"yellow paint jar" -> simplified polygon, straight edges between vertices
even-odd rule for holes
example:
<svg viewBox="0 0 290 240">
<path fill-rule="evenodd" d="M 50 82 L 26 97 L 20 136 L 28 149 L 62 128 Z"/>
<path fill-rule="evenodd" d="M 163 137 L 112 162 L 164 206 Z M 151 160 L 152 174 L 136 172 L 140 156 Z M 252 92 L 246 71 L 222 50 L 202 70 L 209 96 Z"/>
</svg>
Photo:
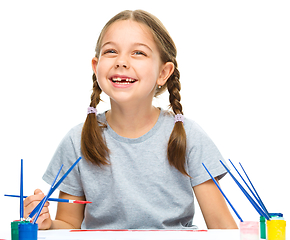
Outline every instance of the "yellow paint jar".
<svg viewBox="0 0 290 240">
<path fill-rule="evenodd" d="M 272 219 L 270 222 L 268 219 L 267 224 L 267 239 L 270 240 L 286 240 L 286 221 L 282 219 L 276 220 L 277 219 Z"/>
</svg>

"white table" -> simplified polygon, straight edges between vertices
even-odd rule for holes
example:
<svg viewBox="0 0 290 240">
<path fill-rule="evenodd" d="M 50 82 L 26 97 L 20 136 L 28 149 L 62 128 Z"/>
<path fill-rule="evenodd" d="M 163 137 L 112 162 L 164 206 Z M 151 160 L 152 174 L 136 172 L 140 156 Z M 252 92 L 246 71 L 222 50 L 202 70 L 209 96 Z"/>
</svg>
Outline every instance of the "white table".
<svg viewBox="0 0 290 240">
<path fill-rule="evenodd" d="M 162 230 L 156 231 L 144 230 L 138 231 L 134 230 L 116 231 L 90 231 L 72 232 L 69 230 L 48 230 L 44 231 L 38 231 L 38 239 L 49 240 L 88 240 L 92 239 L 97 240 L 143 240 L 147 239 L 152 240 L 184 240 L 188 239 L 193 240 L 239 240 L 239 230 L 219 230 L 197 231 L 166 231 Z M 2 239 L 11 240 L 10 229 L 3 231 L 1 228 L 0 233 L 0 240 Z"/>
</svg>

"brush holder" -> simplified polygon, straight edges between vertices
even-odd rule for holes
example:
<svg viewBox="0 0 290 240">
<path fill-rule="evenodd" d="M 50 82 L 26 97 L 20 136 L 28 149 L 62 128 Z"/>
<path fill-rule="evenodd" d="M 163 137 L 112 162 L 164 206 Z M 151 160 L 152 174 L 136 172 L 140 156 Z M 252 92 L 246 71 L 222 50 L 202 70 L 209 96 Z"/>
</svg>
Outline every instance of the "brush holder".
<svg viewBox="0 0 290 240">
<path fill-rule="evenodd" d="M 27 224 L 27 222 L 25 223 L 20 223 L 18 226 L 19 236 L 19 240 L 37 240 L 38 228 L 38 224 L 33 224 L 29 222 Z"/>
</svg>

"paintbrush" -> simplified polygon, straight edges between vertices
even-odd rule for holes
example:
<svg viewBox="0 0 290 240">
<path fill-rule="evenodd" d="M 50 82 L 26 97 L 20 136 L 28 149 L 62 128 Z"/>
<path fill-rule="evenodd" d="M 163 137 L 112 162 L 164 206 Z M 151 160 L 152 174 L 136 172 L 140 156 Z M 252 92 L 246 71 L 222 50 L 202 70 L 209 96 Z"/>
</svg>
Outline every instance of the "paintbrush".
<svg viewBox="0 0 290 240">
<path fill-rule="evenodd" d="M 89 201 L 73 200 L 67 199 L 57 198 L 48 198 L 47 201 L 59 202 L 68 203 L 86 204 L 93 203 Z M 17 195 L 11 195 L 5 194 L 4 196 L 9 197 L 13 197 L 18 198 L 21 196 Z M 23 196 L 23 198 L 27 198 L 29 196 Z"/>
<path fill-rule="evenodd" d="M 230 159 L 229 160 L 230 162 L 236 171 L 247 187 L 258 203 L 264 211 L 266 215 L 267 215 L 269 219 L 270 217 L 270 216 L 262 201 L 258 195 L 255 195 L 258 193 L 255 191 L 257 193 L 255 194 L 247 183 L 238 170 Z M 241 164 L 240 165 L 242 168 L 247 177 L 248 177 L 246 173 Z M 251 184 L 254 189 L 255 190 L 255 189 L 252 184 L 249 178 L 247 179 L 249 180 Z"/>
<path fill-rule="evenodd" d="M 39 208 L 38 212 L 37 212 L 35 217 L 32 223 L 35 224 L 42 210 L 42 209 L 48 198 L 52 188 L 54 185 L 56 181 L 63 166 L 63 164 L 62 164 L 52 184 L 47 194 L 43 199 L 43 201 Z"/>
<path fill-rule="evenodd" d="M 20 221 L 23 221 L 24 219 L 23 214 L 24 216 L 24 212 L 23 197 L 23 159 L 21 159 L 21 164 L 20 179 Z"/>
<path fill-rule="evenodd" d="M 268 221 L 270 219 L 254 200 L 247 192 L 239 182 L 233 175 L 231 172 L 221 160 L 220 161 L 221 163 L 230 175 L 232 178 L 236 183 L 240 189 L 244 194 L 250 202 L 252 205 L 260 215 L 261 216 L 265 217 Z"/>
<path fill-rule="evenodd" d="M 212 180 L 213 180 L 215 184 L 218 188 L 219 190 L 222 194 L 231 207 L 233 211 L 234 211 L 236 215 L 240 220 L 242 222 L 243 222 L 242 218 L 240 216 L 229 200 L 224 193 L 217 182 L 211 174 L 204 164 L 203 162 L 202 164 L 203 166 L 210 176 Z"/>
<path fill-rule="evenodd" d="M 82 158 L 83 157 L 79 157 L 75 162 L 67 171 L 63 176 L 55 185 L 56 186 L 53 186 L 50 192 L 48 197 L 50 197 L 50 196 L 57 188 L 63 181 L 76 165 Z M 37 212 L 42 203 L 43 203 L 44 199 L 35 207 L 35 208 L 26 219 L 26 221 L 30 221 Z"/>
</svg>

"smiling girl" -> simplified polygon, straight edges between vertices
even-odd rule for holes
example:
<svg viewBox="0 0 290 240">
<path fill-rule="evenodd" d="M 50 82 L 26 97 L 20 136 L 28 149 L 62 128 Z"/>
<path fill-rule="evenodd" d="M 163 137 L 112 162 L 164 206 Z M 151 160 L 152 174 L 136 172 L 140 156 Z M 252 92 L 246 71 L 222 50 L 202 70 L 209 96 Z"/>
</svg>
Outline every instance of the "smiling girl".
<svg viewBox="0 0 290 240">
<path fill-rule="evenodd" d="M 179 72 L 177 66 L 175 45 L 162 23 L 154 16 L 144 11 L 123 11 L 111 19 L 104 27 L 99 37 L 96 48 L 96 54 L 92 61 L 93 75 L 93 91 L 86 121 L 75 127 L 64 137 L 57 150 L 43 177 L 50 184 L 61 164 L 68 167 L 79 157 L 84 157 L 60 186 L 60 198 L 90 201 L 94 203 L 86 205 L 59 203 L 55 220 L 51 220 L 47 203 L 37 221 L 40 229 L 58 228 L 113 229 L 179 229 L 196 228 L 192 223 L 194 212 L 194 194 L 198 202 L 208 228 L 233 228 L 237 227 L 220 192 L 203 168 L 202 163 L 206 164 L 216 179 L 221 179 L 226 173 L 218 161 L 223 158 L 215 145 L 207 135 L 194 121 L 184 118 L 180 101 L 180 92 Z M 152 106 L 153 98 L 168 89 L 172 113 Z M 24 201 L 26 217 L 45 195 L 37 188 L 34 194 Z M 97 114 L 96 108 L 100 100 L 101 91 L 109 95 L 111 106 L 109 111 Z"/>
</svg>

